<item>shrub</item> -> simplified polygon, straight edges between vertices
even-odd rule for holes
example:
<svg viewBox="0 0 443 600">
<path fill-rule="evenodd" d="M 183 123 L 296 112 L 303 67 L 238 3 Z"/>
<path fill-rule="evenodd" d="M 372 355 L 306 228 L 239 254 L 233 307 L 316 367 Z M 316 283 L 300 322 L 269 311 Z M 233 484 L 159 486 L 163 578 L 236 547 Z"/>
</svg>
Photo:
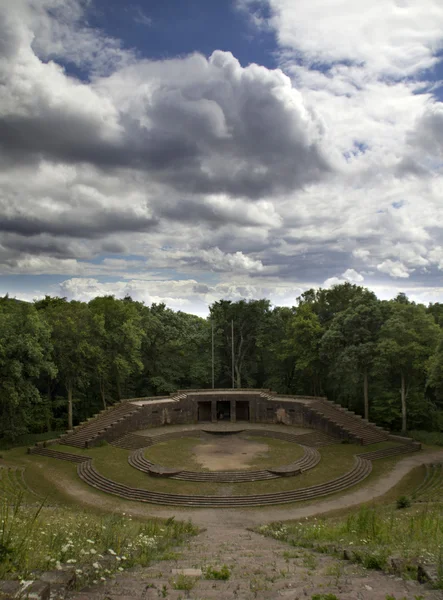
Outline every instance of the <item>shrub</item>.
<svg viewBox="0 0 443 600">
<path fill-rule="evenodd" d="M 227 565 L 223 565 L 219 570 L 211 566 L 207 567 L 205 570 L 205 579 L 222 580 L 228 580 L 231 573 L 229 568 Z"/>
<path fill-rule="evenodd" d="M 192 590 L 196 583 L 195 578 L 181 574 L 172 582 L 173 589 L 178 590 L 188 591 Z"/>
<path fill-rule="evenodd" d="M 397 509 L 401 509 L 408 508 L 411 506 L 411 502 L 409 498 L 406 496 L 402 496 L 398 498 L 396 502 Z"/>
<path fill-rule="evenodd" d="M 386 565 L 386 558 L 379 554 L 375 553 L 366 554 L 363 558 L 363 566 L 368 569 L 379 570 L 383 570 Z"/>
</svg>

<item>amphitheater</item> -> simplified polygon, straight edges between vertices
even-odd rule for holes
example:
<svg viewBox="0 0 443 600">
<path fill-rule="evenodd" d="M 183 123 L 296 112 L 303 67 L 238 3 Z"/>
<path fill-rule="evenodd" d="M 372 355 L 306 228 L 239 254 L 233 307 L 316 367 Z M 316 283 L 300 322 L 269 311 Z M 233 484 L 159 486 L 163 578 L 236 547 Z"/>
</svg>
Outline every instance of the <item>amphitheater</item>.
<svg viewBox="0 0 443 600">
<path fill-rule="evenodd" d="M 55 440 L 31 447 L 29 453 L 77 463 L 77 474 L 82 481 L 100 491 L 133 501 L 174 507 L 215 508 L 255 507 L 306 501 L 343 491 L 358 484 L 370 475 L 374 461 L 419 450 L 420 444 L 392 434 L 323 397 L 289 396 L 278 395 L 268 390 L 238 389 L 179 391 L 167 397 L 137 398 L 124 400 L 102 411 Z M 123 451 L 127 469 L 137 471 L 147 484 L 138 487 L 104 473 L 95 464 L 94 451 L 108 444 Z M 352 463 L 347 470 L 332 478 L 325 477 L 319 482 L 304 486 L 297 483 L 321 466 L 340 444 L 351 444 L 355 450 Z M 166 464 L 149 456 L 149 452 L 186 439 L 191 442 L 193 453 L 210 451 L 211 457 L 203 455 L 203 467 L 188 468 L 178 449 L 175 462 Z M 283 464 L 257 460 L 252 467 L 245 458 L 256 447 L 266 447 L 266 440 L 284 445 L 286 460 Z"/>
</svg>

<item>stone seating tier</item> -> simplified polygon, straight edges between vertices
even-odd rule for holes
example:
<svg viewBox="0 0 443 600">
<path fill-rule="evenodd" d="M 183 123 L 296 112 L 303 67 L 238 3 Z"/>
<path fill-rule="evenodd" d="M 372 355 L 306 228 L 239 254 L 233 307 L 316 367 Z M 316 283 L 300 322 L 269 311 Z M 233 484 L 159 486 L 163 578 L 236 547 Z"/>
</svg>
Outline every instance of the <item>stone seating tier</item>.
<svg viewBox="0 0 443 600">
<path fill-rule="evenodd" d="M 425 465 L 426 472 L 425 477 L 422 483 L 415 491 L 412 497 L 419 502 L 443 502 L 443 463 L 432 463 Z"/>
<path fill-rule="evenodd" d="M 353 468 L 347 473 L 335 479 L 325 483 L 301 489 L 279 492 L 246 496 L 213 496 L 170 494 L 135 488 L 118 483 L 103 476 L 97 472 L 91 461 L 79 463 L 77 470 L 79 477 L 85 482 L 99 490 L 131 500 L 170 506 L 204 507 L 219 508 L 259 506 L 288 503 L 316 498 L 346 489 L 365 479 L 370 473 L 372 469 L 372 462 L 357 456 Z"/>
<path fill-rule="evenodd" d="M 267 469 L 246 471 L 242 470 L 232 471 L 202 472 L 184 470 L 171 472 L 164 470 L 162 474 L 172 479 L 180 480 L 221 483 L 224 482 L 243 482 L 273 479 L 291 474 L 298 474 L 316 466 L 322 457 L 315 448 L 308 447 L 304 447 L 304 454 L 301 458 L 290 465 Z M 129 456 L 128 461 L 130 465 L 137 469 L 150 474 L 159 475 L 159 466 L 146 459 L 142 448 L 134 452 Z M 280 432 L 276 432 L 263 430 L 264 437 L 273 437 L 280 439 Z M 183 437 L 179 431 L 168 434 L 168 440 Z M 150 437 L 151 445 L 160 441 L 164 441 L 164 436 Z M 191 432 L 182 432 L 188 434 L 198 435 L 198 429 Z M 253 435 L 261 435 L 256 430 Z M 295 441 L 291 439 L 286 441 Z"/>
</svg>

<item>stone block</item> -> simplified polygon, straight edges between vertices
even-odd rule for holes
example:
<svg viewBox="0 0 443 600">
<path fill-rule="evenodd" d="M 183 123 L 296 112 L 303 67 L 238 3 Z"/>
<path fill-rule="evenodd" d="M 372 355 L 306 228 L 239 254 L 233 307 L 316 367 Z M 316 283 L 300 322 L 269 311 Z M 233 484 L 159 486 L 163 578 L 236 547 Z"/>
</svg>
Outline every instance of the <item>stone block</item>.
<svg viewBox="0 0 443 600">
<path fill-rule="evenodd" d="M 20 582 L 16 581 L 0 581 L 0 600 L 11 600 L 18 597 L 18 594 L 21 588 Z"/>
<path fill-rule="evenodd" d="M 172 575 L 182 575 L 192 577 L 201 577 L 202 575 L 202 571 L 201 569 L 191 568 L 184 568 L 180 569 L 172 569 Z"/>
<path fill-rule="evenodd" d="M 21 597 L 25 598 L 28 600 L 49 600 L 50 596 L 50 584 L 42 581 L 34 581 L 24 592 Z"/>
<path fill-rule="evenodd" d="M 39 577 L 39 579 L 44 582 L 51 584 L 61 585 L 67 588 L 71 588 L 75 585 L 76 579 L 76 574 L 74 570 L 53 570 L 42 573 Z"/>
<path fill-rule="evenodd" d="M 420 583 L 427 583 L 436 584 L 438 581 L 438 571 L 436 566 L 432 565 L 427 565 L 419 564 L 417 571 L 417 578 Z"/>
</svg>

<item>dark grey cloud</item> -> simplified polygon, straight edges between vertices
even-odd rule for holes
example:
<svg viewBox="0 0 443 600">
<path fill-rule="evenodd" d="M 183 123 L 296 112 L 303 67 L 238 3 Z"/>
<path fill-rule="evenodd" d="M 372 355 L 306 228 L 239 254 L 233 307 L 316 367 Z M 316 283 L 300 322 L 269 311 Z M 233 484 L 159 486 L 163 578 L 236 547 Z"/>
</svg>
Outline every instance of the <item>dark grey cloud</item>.
<svg viewBox="0 0 443 600">
<path fill-rule="evenodd" d="M 24 237 L 20 235 L 8 234 L 0 234 L 0 238 L 2 246 L 13 254 L 19 255 L 23 253 L 38 256 L 43 255 L 55 257 L 60 259 L 71 258 L 91 258 L 91 252 L 86 252 L 84 248 L 82 252 L 77 245 L 72 245 L 71 240 L 67 239 L 56 239 L 43 235 L 34 238 Z"/>
<path fill-rule="evenodd" d="M 0 232 L 6 232 L 18 234 L 27 237 L 37 236 L 46 233 L 57 236 L 65 236 L 77 238 L 95 239 L 114 232 L 144 232 L 152 230 L 157 227 L 158 223 L 156 219 L 140 216 L 130 212 L 115 211 L 110 213 L 104 212 L 92 212 L 82 215 L 67 211 L 57 216 L 57 220 L 53 220 L 21 214 L 16 214 L 11 217 L 3 217 L 0 223 Z"/>
</svg>

